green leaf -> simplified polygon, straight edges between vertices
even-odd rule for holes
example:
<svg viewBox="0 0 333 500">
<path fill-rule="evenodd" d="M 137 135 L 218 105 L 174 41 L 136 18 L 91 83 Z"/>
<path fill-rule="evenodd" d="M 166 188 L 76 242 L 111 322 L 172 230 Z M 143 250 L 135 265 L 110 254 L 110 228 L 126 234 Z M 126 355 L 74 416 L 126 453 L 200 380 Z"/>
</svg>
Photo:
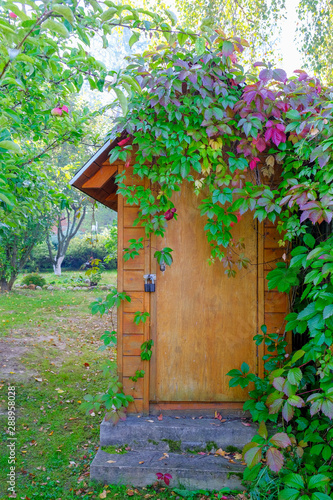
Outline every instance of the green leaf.
<svg viewBox="0 0 333 500">
<path fill-rule="evenodd" d="M 54 19 L 47 19 L 42 25 L 43 29 L 47 28 L 49 30 L 53 31 L 62 37 L 67 38 L 69 37 L 69 33 L 67 29 L 63 24 L 53 20 Z"/>
<path fill-rule="evenodd" d="M 165 9 L 165 11 L 167 15 L 171 22 L 172 26 L 175 26 L 177 23 L 177 17 L 171 10 L 167 9 Z"/>
<path fill-rule="evenodd" d="M 199 56 L 203 54 L 205 51 L 205 43 L 206 43 L 204 38 L 202 37 L 198 37 L 196 40 L 195 45 L 195 49 L 197 53 Z"/>
<path fill-rule="evenodd" d="M 179 44 L 182 46 L 184 45 L 188 38 L 188 35 L 185 33 L 178 33 L 177 37 L 178 39 Z"/>
<path fill-rule="evenodd" d="M 268 436 L 267 428 L 265 422 L 263 421 L 261 421 L 260 424 L 258 431 L 259 436 L 260 436 L 266 440 Z"/>
<path fill-rule="evenodd" d="M 286 116 L 292 120 L 300 120 L 301 118 L 301 117 L 300 113 L 296 110 L 289 110 L 286 114 Z"/>
<path fill-rule="evenodd" d="M 295 500 L 299 499 L 299 491 L 295 489 L 287 488 L 279 492 L 278 499 L 279 500 Z"/>
<path fill-rule="evenodd" d="M 298 474 L 294 473 L 289 473 L 283 480 L 283 481 L 287 486 L 291 486 L 293 488 L 300 489 L 304 488 L 304 482 L 302 477 Z"/>
<path fill-rule="evenodd" d="M 124 93 L 118 88 L 114 88 L 113 90 L 114 90 L 120 103 L 124 118 L 126 115 L 128 110 L 128 106 L 127 99 Z"/>
<path fill-rule="evenodd" d="M 243 362 L 241 366 L 241 371 L 246 374 L 247 373 L 248 373 L 250 369 L 248 364 L 244 362 Z"/>
<path fill-rule="evenodd" d="M 116 13 L 119 11 L 115 8 L 112 7 L 103 12 L 103 13 L 100 17 L 101 21 L 104 22 L 105 22 L 113 18 L 115 13 Z"/>
<path fill-rule="evenodd" d="M 10 140 L 2 140 L 4 141 L 0 141 L 0 148 L 6 149 L 6 150 L 14 152 L 16 154 L 21 155 L 22 153 L 22 152 L 19 145 Z"/>
<path fill-rule="evenodd" d="M 132 47 L 140 38 L 140 33 L 136 32 L 132 32 L 132 34 L 129 40 L 129 42 L 128 42 L 130 47 L 132 48 Z"/>
<path fill-rule="evenodd" d="M 311 235 L 312 234 L 307 233 L 303 236 L 303 240 L 305 244 L 311 248 L 313 248 L 316 242 L 315 238 Z"/>
<path fill-rule="evenodd" d="M 63 16 L 70 24 L 74 24 L 75 20 L 75 19 L 74 15 L 72 11 L 68 6 L 61 4 L 55 4 L 52 8 L 53 11 Z"/>
<path fill-rule="evenodd" d="M 330 478 L 322 474 L 318 474 L 311 477 L 308 483 L 308 487 L 311 489 L 316 488 L 321 488 L 325 486 L 330 480 Z"/>
<path fill-rule="evenodd" d="M 324 309 L 323 314 L 324 319 L 326 319 L 333 315 L 333 304 L 329 304 L 331 305 L 327 305 Z"/>
<path fill-rule="evenodd" d="M 332 500 L 332 497 L 324 493 L 320 492 L 314 492 L 311 497 L 311 500 Z"/>
<path fill-rule="evenodd" d="M 297 385 L 301 382 L 303 375 L 301 370 L 299 369 L 301 368 L 295 367 L 297 368 L 292 368 L 288 373 L 287 377 L 289 382 L 293 385 Z"/>
</svg>

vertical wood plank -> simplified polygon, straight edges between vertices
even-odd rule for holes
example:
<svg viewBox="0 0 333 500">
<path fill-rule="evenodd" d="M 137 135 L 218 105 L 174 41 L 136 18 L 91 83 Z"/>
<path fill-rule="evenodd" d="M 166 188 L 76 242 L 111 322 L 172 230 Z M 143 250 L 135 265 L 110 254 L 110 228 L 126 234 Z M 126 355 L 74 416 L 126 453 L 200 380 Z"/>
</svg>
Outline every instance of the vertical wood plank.
<svg viewBox="0 0 333 500">
<path fill-rule="evenodd" d="M 264 264 L 263 266 L 265 249 L 264 248 L 264 224 L 258 222 L 257 228 L 258 248 L 257 258 L 258 274 L 258 316 L 257 333 L 261 333 L 261 327 L 264 323 L 265 317 L 265 281 Z M 265 352 L 264 344 L 259 345 L 261 346 L 257 346 L 257 372 L 260 377 L 264 377 L 264 362 L 262 358 Z"/>
<path fill-rule="evenodd" d="M 120 195 L 118 195 L 118 215 L 117 219 L 118 231 L 118 241 L 117 264 L 117 288 L 118 292 L 124 292 L 124 280 L 123 259 L 124 237 L 123 224 L 123 220 L 124 198 Z M 117 312 L 117 365 L 119 381 L 123 384 L 123 314 L 124 306 L 122 302 Z"/>
</svg>

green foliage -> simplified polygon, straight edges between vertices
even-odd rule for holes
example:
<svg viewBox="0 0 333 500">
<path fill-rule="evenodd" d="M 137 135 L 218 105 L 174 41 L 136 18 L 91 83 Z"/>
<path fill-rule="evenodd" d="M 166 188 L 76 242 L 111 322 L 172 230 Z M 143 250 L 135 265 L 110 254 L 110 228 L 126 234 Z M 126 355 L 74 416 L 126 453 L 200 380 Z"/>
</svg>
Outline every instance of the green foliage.
<svg viewBox="0 0 333 500">
<path fill-rule="evenodd" d="M 98 235 L 98 240 L 92 241 L 89 234 L 82 237 L 75 237 L 70 241 L 69 246 L 64 259 L 62 267 L 65 269 L 79 270 L 87 262 L 93 257 L 102 261 L 106 269 L 116 269 L 116 255 L 111 257 L 110 247 L 106 246 L 117 244 L 117 235 L 112 236 L 112 243 L 110 243 L 110 239 L 107 230 Z M 34 270 L 38 269 L 41 271 L 51 270 L 52 268 L 49 256 L 46 242 L 42 242 L 34 247 L 28 260 L 24 268 L 28 270 Z"/>
<path fill-rule="evenodd" d="M 99 351 L 103 351 L 111 347 L 115 347 L 116 343 L 117 336 L 117 332 L 115 331 L 105 331 L 103 335 L 101 337 L 102 342 L 103 340 L 103 345 L 98 348 Z"/>
<path fill-rule="evenodd" d="M 144 377 L 145 373 L 145 371 L 143 370 L 136 370 L 135 375 L 133 376 L 131 376 L 128 378 L 134 382 L 137 382 L 139 379 Z"/>
<path fill-rule="evenodd" d="M 104 267 L 100 259 L 91 259 L 89 262 L 89 266 L 87 270 L 86 269 L 85 274 L 90 280 L 90 286 L 96 286 L 100 282 L 102 278 L 102 274 Z"/>
<path fill-rule="evenodd" d="M 22 284 L 28 285 L 33 284 L 37 286 L 43 287 L 46 283 L 46 281 L 44 277 L 36 273 L 32 273 L 27 275 L 22 279 Z"/>
<path fill-rule="evenodd" d="M 114 306 L 119 307 L 121 303 L 121 301 L 126 300 L 127 302 L 131 302 L 131 298 L 124 292 L 118 293 L 115 287 L 106 297 L 106 299 L 99 298 L 95 301 L 89 305 L 92 314 L 97 314 L 98 312 L 101 316 L 108 313 Z"/>
<path fill-rule="evenodd" d="M 142 312 L 138 311 L 134 313 L 134 323 L 138 325 L 141 323 L 139 322 L 145 323 L 148 317 L 150 317 L 150 314 L 147 312 Z"/>
<path fill-rule="evenodd" d="M 100 409 L 106 409 L 106 414 L 105 419 L 110 420 L 116 425 L 117 421 L 126 419 L 126 409 L 130 402 L 134 401 L 133 396 L 126 396 L 122 391 L 122 385 L 115 376 L 110 381 L 109 387 L 106 393 L 95 396 L 88 394 L 84 396 L 85 402 L 80 406 L 85 410 L 87 414 L 91 414 L 100 411 Z"/>
<path fill-rule="evenodd" d="M 143 249 L 144 248 L 143 241 L 143 237 L 142 237 L 137 240 L 135 239 L 130 239 L 129 242 L 130 244 L 128 248 L 124 248 L 124 261 L 127 261 L 134 258 L 139 255 L 139 250 Z"/>
<path fill-rule="evenodd" d="M 141 353 L 140 355 L 142 360 L 145 360 L 150 361 L 152 354 L 152 347 L 154 344 L 153 340 L 151 339 L 149 340 L 144 342 L 141 346 Z"/>
</svg>

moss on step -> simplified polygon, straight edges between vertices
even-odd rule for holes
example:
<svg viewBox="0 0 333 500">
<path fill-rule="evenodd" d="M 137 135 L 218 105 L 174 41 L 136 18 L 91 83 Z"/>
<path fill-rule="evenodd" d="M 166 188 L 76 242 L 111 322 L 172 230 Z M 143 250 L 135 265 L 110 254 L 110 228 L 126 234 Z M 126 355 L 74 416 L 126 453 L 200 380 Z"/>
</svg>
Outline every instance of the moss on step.
<svg viewBox="0 0 333 500">
<path fill-rule="evenodd" d="M 176 453 L 181 451 L 181 441 L 176 441 L 168 439 L 162 439 L 162 441 L 166 442 L 169 446 L 169 451 L 172 452 Z"/>
<path fill-rule="evenodd" d="M 150 439 L 148 439 L 148 443 L 152 444 L 156 446 L 159 444 L 157 441 Z"/>
<path fill-rule="evenodd" d="M 110 454 L 123 454 L 127 453 L 127 450 L 125 448 L 129 446 L 127 445 L 126 445 L 123 447 L 118 447 L 114 445 L 110 445 L 108 446 L 102 446 L 101 449 L 103 451 Z"/>
</svg>

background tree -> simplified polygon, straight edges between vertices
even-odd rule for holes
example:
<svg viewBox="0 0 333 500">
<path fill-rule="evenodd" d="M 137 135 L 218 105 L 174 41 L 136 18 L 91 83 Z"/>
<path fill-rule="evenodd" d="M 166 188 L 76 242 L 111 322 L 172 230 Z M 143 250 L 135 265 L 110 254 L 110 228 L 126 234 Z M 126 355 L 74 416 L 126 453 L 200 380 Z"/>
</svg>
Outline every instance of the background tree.
<svg viewBox="0 0 333 500">
<path fill-rule="evenodd" d="M 63 211 L 57 214 L 56 222 L 57 234 L 57 242 L 55 246 L 51 241 L 50 234 L 48 231 L 46 239 L 49 253 L 49 257 L 52 263 L 53 268 L 55 275 L 61 275 L 61 266 L 69 246 L 70 242 L 77 234 L 86 215 L 86 207 L 84 204 L 84 200 L 81 199 L 78 203 L 72 202 L 68 204 L 63 210 Z"/>
</svg>

